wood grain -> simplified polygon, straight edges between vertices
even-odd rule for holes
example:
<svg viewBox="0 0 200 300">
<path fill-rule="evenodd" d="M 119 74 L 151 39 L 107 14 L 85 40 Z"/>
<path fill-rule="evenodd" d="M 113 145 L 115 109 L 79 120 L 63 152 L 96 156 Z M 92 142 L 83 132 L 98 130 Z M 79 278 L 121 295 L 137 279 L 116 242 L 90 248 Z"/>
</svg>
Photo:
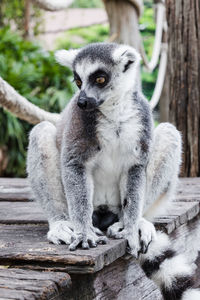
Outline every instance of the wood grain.
<svg viewBox="0 0 200 300">
<path fill-rule="evenodd" d="M 97 271 L 110 264 L 117 259 L 125 254 L 126 250 L 126 240 L 109 240 L 108 244 L 104 245 L 100 245 L 96 248 L 92 248 L 88 250 L 84 250 L 80 249 L 73 252 L 69 251 L 67 245 L 54 245 L 49 243 L 46 238 L 46 235 L 48 227 L 44 225 L 2 225 L 0 227 L 0 259 L 2 264 L 8 264 L 11 266 L 29 266 L 31 269 L 33 264 L 35 269 L 45 269 L 64 270 L 70 273 L 92 273 Z"/>
<path fill-rule="evenodd" d="M 61 299 L 61 295 L 65 293 L 65 298 L 69 293 L 71 286 L 71 280 L 70 276 L 66 273 L 40 272 L 15 269 L 0 269 L 0 299 L 29 299 L 31 300 L 36 299 L 40 300 L 49 299 L 54 299 L 56 300 Z"/>
<path fill-rule="evenodd" d="M 47 220 L 42 210 L 36 202 L 12 202 L 0 201 L 0 223 L 9 224 L 19 224 L 30 223 L 28 224 L 34 223 L 32 224 L 41 223 L 46 223 L 47 225 Z"/>
<path fill-rule="evenodd" d="M 30 187 L 27 179 L 19 178 L 0 178 L 0 201 L 25 201 L 30 200 L 34 198 Z"/>
<path fill-rule="evenodd" d="M 200 38 L 199 40 L 200 32 L 200 4 L 199 0 L 178 0 L 166 0 L 166 6 L 168 29 L 168 62 L 169 86 L 169 121 L 173 123 L 181 132 L 183 143 L 183 151 L 182 176 L 194 177 L 195 176 L 200 176 L 200 91 Z"/>
<path fill-rule="evenodd" d="M 72 274 L 71 276 L 73 288 L 72 293 L 74 299 L 78 300 L 82 300 L 84 294 L 84 299 L 90 300 L 97 300 L 101 299 L 106 300 L 110 299 L 117 300 L 161 300 L 162 298 L 160 293 L 156 286 L 145 276 L 141 268 L 140 268 L 135 260 L 127 256 L 119 259 L 110 265 L 105 267 L 100 271 L 94 274 L 89 275 L 85 274 L 86 275 Z"/>
<path fill-rule="evenodd" d="M 3 200 L 0 204 L 0 224 L 41 224 L 46 223 L 47 225 L 47 220 L 44 214 L 39 206 L 36 202 L 3 202 Z M 190 220 L 199 214 L 200 209 L 199 208 L 200 202 L 194 201 L 185 202 L 183 198 L 180 200 L 172 203 L 170 208 L 165 215 L 161 215 L 154 219 L 154 223 L 157 228 L 163 230 L 168 233 L 170 233 L 184 223 Z"/>
</svg>

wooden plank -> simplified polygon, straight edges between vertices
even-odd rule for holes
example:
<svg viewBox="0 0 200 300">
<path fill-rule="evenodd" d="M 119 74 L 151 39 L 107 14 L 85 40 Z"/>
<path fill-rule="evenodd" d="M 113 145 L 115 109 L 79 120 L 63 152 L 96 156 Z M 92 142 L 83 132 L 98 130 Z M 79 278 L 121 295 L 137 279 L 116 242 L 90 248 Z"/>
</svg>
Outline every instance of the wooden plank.
<svg viewBox="0 0 200 300">
<path fill-rule="evenodd" d="M 33 199 L 33 194 L 32 196 L 31 190 L 29 186 L 28 180 L 23 178 L 0 178 L 0 201 L 27 201 L 27 199 Z M 180 178 L 179 183 L 177 190 L 177 199 L 185 201 L 188 197 L 190 201 L 200 201 L 200 178 Z"/>
<path fill-rule="evenodd" d="M 33 195 L 27 179 L 19 178 L 0 178 L 0 201 L 25 201 L 33 199 Z"/>
<path fill-rule="evenodd" d="M 157 228 L 163 230 L 167 233 L 169 234 L 183 224 L 184 224 L 196 217 L 200 212 L 200 207 L 199 202 L 194 201 L 188 202 L 178 201 L 176 202 L 172 202 L 171 207 L 166 211 L 168 212 L 164 215 L 160 215 L 156 217 L 154 223 Z"/>
<path fill-rule="evenodd" d="M 100 271 L 94 274 L 84 276 L 77 274 L 71 274 L 72 283 L 73 287 L 72 292 L 73 299 L 80 300 L 98 300 L 102 299 L 106 300 L 110 299 L 121 300 L 161 300 L 162 297 L 159 291 L 152 281 L 147 278 L 142 270 L 133 258 L 128 259 L 125 257 L 119 259 L 110 265 L 106 267 Z"/>
<path fill-rule="evenodd" d="M 67 273 L 39 272 L 28 270 L 30 271 L 19 269 L 0 269 L 0 299 L 27 299 L 32 300 L 36 299 L 40 300 L 51 299 L 61 299 L 62 295 L 65 294 L 65 299 L 68 294 L 71 287 L 71 278 Z"/>
<path fill-rule="evenodd" d="M 29 200 L 33 200 L 33 196 L 31 192 L 30 188 L 13 189 L 9 188 L 10 189 L 4 189 L 4 191 L 0 191 L 0 201 L 20 201 L 25 202 Z"/>
<path fill-rule="evenodd" d="M 15 224 L 15 223 L 19 224 L 30 223 L 28 224 L 35 223 L 47 223 L 47 220 L 42 210 L 36 202 L 1 202 L 0 200 L 0 223 L 9 224 Z"/>
<path fill-rule="evenodd" d="M 0 177 L 0 186 L 11 187 L 20 187 L 29 186 L 28 179 L 26 178 L 10 178 Z"/>
<path fill-rule="evenodd" d="M 195 185 L 197 184 L 198 186 L 200 183 L 200 177 L 182 177 L 180 178 L 179 179 L 179 183 L 182 184 L 187 185 L 192 185 L 190 184 Z"/>
<path fill-rule="evenodd" d="M 189 194 L 177 194 L 176 197 L 175 201 L 181 201 L 186 202 L 195 201 L 200 202 L 200 195 L 196 194 L 191 194 L 191 193 Z"/>
<path fill-rule="evenodd" d="M 33 196 L 27 179 L 17 178 L 0 178 L 0 201 L 26 201 L 33 198 Z"/>
<path fill-rule="evenodd" d="M 43 223 L 47 223 L 47 219 L 39 206 L 36 202 L 25 202 L 27 203 L 19 202 L 0 202 L 0 223 L 5 224 L 23 224 L 30 223 L 28 224 Z M 154 222 L 157 228 L 161 229 L 168 233 L 170 233 L 181 225 L 187 222 L 199 214 L 200 210 L 199 203 L 195 201 L 186 202 L 180 201 L 176 201 L 178 202 L 173 202 L 171 207 L 165 215 L 161 215 L 155 218 Z"/>
<path fill-rule="evenodd" d="M 106 265 L 110 264 L 117 259 L 125 254 L 126 248 L 126 240 L 109 240 L 108 244 L 104 245 L 100 245 L 96 248 L 85 250 L 79 249 L 73 252 L 69 251 L 67 245 L 59 245 L 59 246 L 51 244 L 47 241 L 46 236 L 48 226 L 44 225 L 6 225 L 0 224 L 0 258 L 1 264 L 12 266 L 24 266 L 37 269 L 43 269 L 64 270 L 70 273 L 92 273 L 101 269 Z"/>
</svg>

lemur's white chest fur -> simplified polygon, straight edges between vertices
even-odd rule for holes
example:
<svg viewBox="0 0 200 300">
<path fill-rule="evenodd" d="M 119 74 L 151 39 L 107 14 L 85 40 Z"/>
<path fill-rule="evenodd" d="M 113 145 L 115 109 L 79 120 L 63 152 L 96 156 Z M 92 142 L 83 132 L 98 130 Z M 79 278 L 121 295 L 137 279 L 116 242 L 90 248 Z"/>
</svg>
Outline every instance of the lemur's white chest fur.
<svg viewBox="0 0 200 300">
<path fill-rule="evenodd" d="M 120 102 L 114 102 L 114 105 L 110 105 L 102 109 L 102 117 L 99 119 L 97 127 L 97 136 L 100 143 L 100 152 L 98 153 L 93 161 L 93 170 L 92 174 L 94 186 L 94 197 L 93 201 L 94 207 L 98 207 L 100 205 L 108 205 L 111 210 L 116 211 L 116 207 L 121 204 L 119 187 L 123 174 L 128 172 L 129 168 L 138 162 L 140 153 L 139 140 L 141 127 L 137 109 L 134 106 L 133 101 L 130 97 Z"/>
</svg>

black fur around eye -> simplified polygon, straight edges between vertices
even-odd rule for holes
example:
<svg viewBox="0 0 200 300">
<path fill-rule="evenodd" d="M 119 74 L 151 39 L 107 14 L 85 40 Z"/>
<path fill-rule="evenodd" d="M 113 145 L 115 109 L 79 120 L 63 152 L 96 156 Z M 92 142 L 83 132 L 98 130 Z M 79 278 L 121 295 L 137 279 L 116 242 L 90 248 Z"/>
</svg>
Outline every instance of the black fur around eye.
<svg viewBox="0 0 200 300">
<path fill-rule="evenodd" d="M 82 81 L 78 79 L 75 79 L 76 85 L 79 87 L 77 88 L 81 88 L 82 84 Z"/>
<path fill-rule="evenodd" d="M 74 71 L 74 80 L 78 88 L 81 88 L 82 84 L 82 81 L 80 77 L 77 73 L 78 72 Z"/>
<path fill-rule="evenodd" d="M 110 76 L 103 70 L 97 70 L 97 71 L 90 75 L 89 78 L 90 83 L 97 86 L 101 88 L 105 86 L 106 86 L 107 82 L 108 84 L 109 78 Z"/>
</svg>

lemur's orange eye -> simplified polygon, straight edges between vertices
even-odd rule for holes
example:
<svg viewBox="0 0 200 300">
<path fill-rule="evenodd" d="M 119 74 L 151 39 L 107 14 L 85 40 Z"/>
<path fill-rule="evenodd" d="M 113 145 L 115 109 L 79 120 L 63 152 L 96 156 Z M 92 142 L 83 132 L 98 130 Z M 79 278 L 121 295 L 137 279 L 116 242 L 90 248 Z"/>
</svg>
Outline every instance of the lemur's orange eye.
<svg viewBox="0 0 200 300">
<path fill-rule="evenodd" d="M 77 86 L 80 87 L 81 87 L 82 84 L 81 80 L 75 80 Z"/>
<path fill-rule="evenodd" d="M 100 77 L 96 78 L 96 83 L 101 84 L 103 84 L 105 82 L 105 78 L 103 77 Z"/>
</svg>

